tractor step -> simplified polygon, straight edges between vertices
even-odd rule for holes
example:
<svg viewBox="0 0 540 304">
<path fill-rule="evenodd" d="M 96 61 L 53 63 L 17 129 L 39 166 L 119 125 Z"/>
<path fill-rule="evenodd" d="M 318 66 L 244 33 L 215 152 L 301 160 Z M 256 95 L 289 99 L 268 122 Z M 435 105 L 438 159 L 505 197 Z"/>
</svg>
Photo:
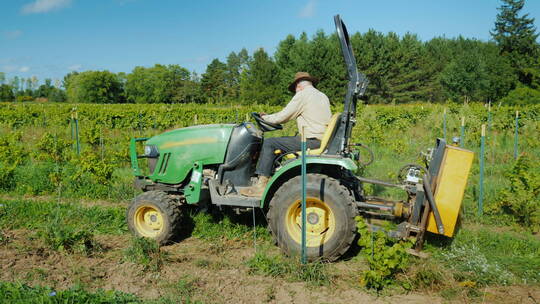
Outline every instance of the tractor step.
<svg viewBox="0 0 540 304">
<path fill-rule="evenodd" d="M 209 185 L 210 193 L 212 204 L 217 205 L 221 205 L 241 207 L 260 207 L 260 198 L 254 197 L 248 197 L 240 195 L 234 194 L 221 195 L 218 191 L 215 180 L 209 180 Z"/>
</svg>

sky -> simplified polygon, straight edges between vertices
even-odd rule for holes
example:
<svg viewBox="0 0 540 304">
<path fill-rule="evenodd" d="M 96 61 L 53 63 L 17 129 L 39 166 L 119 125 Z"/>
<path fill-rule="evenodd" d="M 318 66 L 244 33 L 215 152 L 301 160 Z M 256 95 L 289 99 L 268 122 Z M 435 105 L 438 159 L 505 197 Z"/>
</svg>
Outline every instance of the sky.
<svg viewBox="0 0 540 304">
<path fill-rule="evenodd" d="M 231 51 L 239 52 L 244 46 L 250 53 L 261 47 L 273 55 L 279 42 L 289 34 L 298 35 L 305 31 L 310 38 L 320 29 L 328 33 L 334 33 L 333 15 L 340 13 L 350 32 L 365 32 L 372 29 L 385 33 L 392 31 L 402 35 L 408 32 L 416 34 L 424 41 L 440 36 L 451 38 L 460 35 L 485 41 L 490 39 L 500 0 L 288 0 L 227 0 L 198 0 L 194 1 L 154 0 L 0 0 L 0 72 L 4 72 L 8 78 L 37 76 L 41 80 L 46 78 L 59 79 L 71 71 L 104 70 L 115 72 L 129 72 L 136 66 L 152 66 L 157 63 L 164 64 L 178 64 L 201 75 L 212 59 L 217 58 L 224 61 Z M 527 0 L 523 13 L 529 13 L 537 26 L 540 16 L 540 0 Z"/>
</svg>

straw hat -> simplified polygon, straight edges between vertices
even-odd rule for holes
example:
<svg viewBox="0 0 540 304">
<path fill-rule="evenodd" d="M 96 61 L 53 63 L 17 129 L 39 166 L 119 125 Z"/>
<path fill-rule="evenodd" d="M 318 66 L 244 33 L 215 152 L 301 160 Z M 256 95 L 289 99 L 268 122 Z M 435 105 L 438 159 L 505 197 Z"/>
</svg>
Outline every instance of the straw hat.
<svg viewBox="0 0 540 304">
<path fill-rule="evenodd" d="M 314 86 L 320 81 L 316 78 L 311 76 L 309 73 L 305 72 L 297 72 L 295 75 L 293 82 L 289 85 L 288 90 L 294 93 L 295 93 L 296 89 L 296 85 L 299 81 L 306 80 L 311 81 Z"/>
</svg>

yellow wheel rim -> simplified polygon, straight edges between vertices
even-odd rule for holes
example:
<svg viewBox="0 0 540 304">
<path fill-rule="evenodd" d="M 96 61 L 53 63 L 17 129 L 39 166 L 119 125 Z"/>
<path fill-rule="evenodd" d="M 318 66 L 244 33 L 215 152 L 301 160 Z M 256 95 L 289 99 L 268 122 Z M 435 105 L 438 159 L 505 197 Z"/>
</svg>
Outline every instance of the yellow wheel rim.
<svg viewBox="0 0 540 304">
<path fill-rule="evenodd" d="M 328 241 L 335 232 L 336 227 L 334 214 L 329 206 L 319 198 L 309 197 L 306 200 L 306 247 L 319 247 Z M 302 224 L 301 211 L 301 200 L 297 200 L 288 208 L 285 219 L 286 229 L 292 239 L 299 244 L 301 244 L 301 230 Z"/>
<path fill-rule="evenodd" d="M 137 230 L 142 236 L 147 237 L 153 238 L 159 235 L 162 231 L 164 224 L 162 215 L 160 211 L 156 208 L 152 206 L 145 205 L 139 207 L 135 212 L 134 216 L 134 220 L 135 226 Z"/>
</svg>

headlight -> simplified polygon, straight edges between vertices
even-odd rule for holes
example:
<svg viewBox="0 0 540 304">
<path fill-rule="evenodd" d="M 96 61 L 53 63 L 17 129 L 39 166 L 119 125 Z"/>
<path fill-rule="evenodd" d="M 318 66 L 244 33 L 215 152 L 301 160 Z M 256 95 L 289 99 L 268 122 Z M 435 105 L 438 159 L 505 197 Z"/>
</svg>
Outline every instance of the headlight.
<svg viewBox="0 0 540 304">
<path fill-rule="evenodd" d="M 145 155 L 149 156 L 151 154 L 152 150 L 151 146 L 145 146 L 144 151 Z"/>
<path fill-rule="evenodd" d="M 159 153 L 156 146 L 152 145 L 146 145 L 144 148 L 144 155 L 147 157 L 154 158 L 158 157 Z"/>
</svg>

